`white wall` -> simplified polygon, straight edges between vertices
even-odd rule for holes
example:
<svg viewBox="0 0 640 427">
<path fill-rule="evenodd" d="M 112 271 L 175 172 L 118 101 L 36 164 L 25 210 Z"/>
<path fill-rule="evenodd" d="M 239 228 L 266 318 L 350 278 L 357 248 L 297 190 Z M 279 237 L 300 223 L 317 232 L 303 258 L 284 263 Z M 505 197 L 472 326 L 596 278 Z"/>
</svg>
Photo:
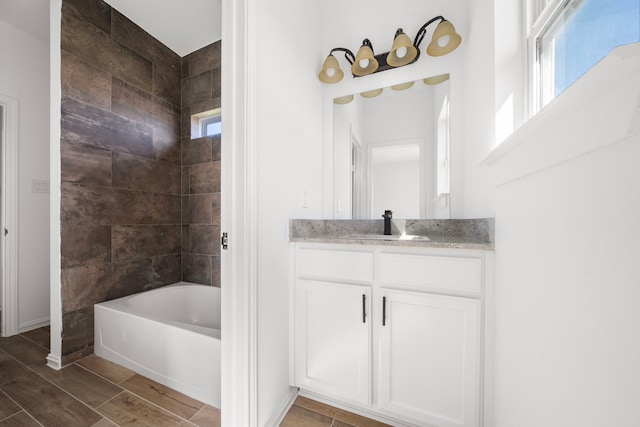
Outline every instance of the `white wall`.
<svg viewBox="0 0 640 427">
<path fill-rule="evenodd" d="M 451 218 L 473 218 L 494 217 L 493 193 L 486 170 L 478 164 L 494 146 L 495 79 L 494 72 L 494 0 L 469 1 L 469 11 L 470 21 L 466 41 L 466 48 L 462 75 L 463 87 L 456 90 L 455 75 L 451 81 L 452 92 L 451 103 L 452 140 L 451 147 Z M 458 112 L 458 108 L 463 108 L 463 115 Z"/>
<path fill-rule="evenodd" d="M 525 21 L 526 21 L 524 2 L 515 2 L 511 0 L 495 0 L 495 107 L 496 111 L 495 120 L 495 144 L 502 142 L 524 123 L 528 112 L 528 99 L 526 95 L 528 82 L 527 65 L 527 49 Z"/>
<path fill-rule="evenodd" d="M 321 214 L 321 191 L 322 149 L 321 143 L 322 113 L 321 85 L 316 76 L 322 56 L 320 49 L 320 3 L 314 4 L 292 0 L 262 0 L 258 2 L 258 24 L 256 29 L 258 36 L 257 63 L 258 68 L 256 118 L 257 172 L 257 246 L 258 404 L 258 426 L 264 426 L 290 395 L 288 380 L 289 359 L 288 334 L 289 269 L 288 224 L 290 218 L 319 218 Z"/>
<path fill-rule="evenodd" d="M 506 147 L 487 162 L 496 186 L 496 258 L 494 427 L 612 426 L 621 427 L 637 426 L 640 418 L 640 311 L 637 306 L 640 299 L 640 250 L 637 243 L 640 238 L 640 170 L 637 165 L 640 158 L 640 45 L 618 49 L 505 141 Z"/>
<path fill-rule="evenodd" d="M 2 52 L 2 65 L 0 69 L 0 93 L 17 98 L 20 104 L 19 119 L 19 183 L 18 196 L 19 200 L 18 213 L 19 232 L 18 299 L 18 326 L 20 330 L 29 330 L 49 321 L 49 194 L 32 193 L 32 179 L 49 181 L 49 47 L 47 43 L 0 20 L 0 52 Z"/>
</svg>

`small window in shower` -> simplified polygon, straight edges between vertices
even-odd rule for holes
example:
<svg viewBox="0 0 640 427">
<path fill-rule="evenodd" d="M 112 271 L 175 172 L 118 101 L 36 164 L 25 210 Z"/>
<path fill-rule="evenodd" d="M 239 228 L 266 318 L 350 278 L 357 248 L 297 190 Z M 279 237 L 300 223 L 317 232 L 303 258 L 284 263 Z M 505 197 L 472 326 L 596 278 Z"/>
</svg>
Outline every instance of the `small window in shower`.
<svg viewBox="0 0 640 427">
<path fill-rule="evenodd" d="M 218 115 L 208 117 L 200 120 L 201 134 L 203 136 L 213 136 L 221 134 L 221 117 L 218 113 Z"/>
<path fill-rule="evenodd" d="M 191 118 L 191 139 L 200 138 L 200 137 L 221 135 L 222 130 L 221 115 L 220 109 L 216 109 L 192 115 Z"/>
</svg>

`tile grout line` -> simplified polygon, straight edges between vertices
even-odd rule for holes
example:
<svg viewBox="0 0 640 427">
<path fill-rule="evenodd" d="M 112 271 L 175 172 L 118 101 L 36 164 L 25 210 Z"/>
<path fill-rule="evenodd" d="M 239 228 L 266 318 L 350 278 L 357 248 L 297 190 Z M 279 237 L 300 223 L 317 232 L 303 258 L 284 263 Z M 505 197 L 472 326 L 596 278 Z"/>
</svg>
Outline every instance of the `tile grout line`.
<svg viewBox="0 0 640 427">
<path fill-rule="evenodd" d="M 191 420 L 192 420 L 199 414 L 208 406 L 212 406 L 205 403 L 205 404 L 187 421 L 192 422 Z M 216 409 L 218 409 L 217 407 Z"/>
<path fill-rule="evenodd" d="M 17 416 L 22 412 L 28 417 L 32 420 L 37 424 L 42 427 L 44 425 L 41 423 L 36 419 L 27 411 L 23 408 L 20 409 L 22 410 L 12 415 L 1 420 L 0 421 L 1 422 L 3 422 L 11 419 Z"/>
<path fill-rule="evenodd" d="M 15 415 L 20 412 L 21 411 L 27 412 L 21 405 L 5 392 L 2 389 L 2 385 L 0 385 L 0 393 L 2 393 L 3 394 L 21 410 L 16 413 L 16 414 L 13 414 L 1 420 L 0 421 L 3 421 Z"/>
<path fill-rule="evenodd" d="M 42 346 L 41 344 L 37 342 L 22 334 L 17 334 L 21 337 L 42 348 L 50 352 L 50 348 Z"/>
<path fill-rule="evenodd" d="M 30 418 L 36 423 L 41 426 L 44 426 L 44 424 L 39 421 L 40 420 L 35 419 L 35 417 L 28 412 L 29 411 L 24 410 L 25 414 Z"/>
<path fill-rule="evenodd" d="M 85 358 L 82 358 L 77 361 L 72 363 L 72 364 L 77 366 L 87 371 L 108 382 L 125 390 L 121 385 L 123 383 L 132 377 L 136 375 L 136 373 L 132 371 L 134 373 L 129 377 L 128 377 L 119 383 L 115 383 L 115 382 L 103 376 L 89 368 L 81 365 L 76 362 L 83 360 Z"/>
<path fill-rule="evenodd" d="M 121 392 L 99 405 L 95 408 L 96 413 L 97 413 L 105 419 L 117 426 L 120 427 L 120 424 L 116 422 L 115 421 L 99 412 L 98 413 L 98 408 L 99 408 L 116 398 L 126 392 L 124 388 Z"/>
</svg>

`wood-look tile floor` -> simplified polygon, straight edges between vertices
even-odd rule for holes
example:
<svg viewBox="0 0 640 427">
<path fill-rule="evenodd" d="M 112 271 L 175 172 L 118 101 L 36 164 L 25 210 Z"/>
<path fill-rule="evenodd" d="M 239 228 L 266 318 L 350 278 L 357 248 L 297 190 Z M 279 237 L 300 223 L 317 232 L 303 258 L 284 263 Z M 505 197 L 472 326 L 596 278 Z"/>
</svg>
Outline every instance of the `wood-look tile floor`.
<svg viewBox="0 0 640 427">
<path fill-rule="evenodd" d="M 84 358 L 57 371 L 47 367 L 45 359 L 49 351 L 49 329 L 45 327 L 14 336 L 0 339 L 0 427 L 16 426 L 87 427 L 129 426 L 142 427 L 185 426 L 214 427 L 220 426 L 220 411 L 212 407 L 137 374 L 127 369 L 93 355 Z"/>
<path fill-rule="evenodd" d="M 362 416 L 318 402 L 301 396 L 298 396 L 294 404 L 290 409 L 279 427 L 392 427 L 387 424 L 366 418 Z"/>
<path fill-rule="evenodd" d="M 107 427 L 111 426 L 152 427 L 179 426 L 218 427 L 221 423 L 219 410 L 142 376 L 130 370 L 96 356 L 91 355 L 56 371 L 46 366 L 46 357 L 49 352 L 49 327 L 44 327 L 14 336 L 0 339 L 0 427 L 49 427 Z M 299 396 L 282 422 L 280 427 L 391 427 L 382 423 Z"/>
</svg>

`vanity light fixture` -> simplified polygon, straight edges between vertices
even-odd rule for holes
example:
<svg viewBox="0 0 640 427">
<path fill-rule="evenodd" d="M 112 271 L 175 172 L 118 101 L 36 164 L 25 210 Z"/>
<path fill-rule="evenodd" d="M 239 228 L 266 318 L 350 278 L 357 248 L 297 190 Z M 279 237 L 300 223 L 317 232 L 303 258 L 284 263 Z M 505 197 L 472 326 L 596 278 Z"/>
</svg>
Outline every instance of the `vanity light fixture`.
<svg viewBox="0 0 640 427">
<path fill-rule="evenodd" d="M 333 54 L 337 52 L 343 52 L 346 60 L 351 66 L 351 72 L 354 77 L 360 77 L 413 63 L 417 61 L 420 56 L 420 46 L 426 34 L 428 26 L 433 23 L 439 21 L 426 52 L 428 55 L 436 57 L 445 55 L 453 51 L 461 44 L 462 38 L 456 31 L 452 23 L 440 15 L 426 22 L 419 30 L 416 35 L 413 43 L 400 27 L 396 32 L 392 46 L 390 51 L 375 55 L 372 44 L 369 39 L 365 38 L 356 56 L 350 49 L 340 47 L 331 49 L 330 53 L 325 60 L 318 76 L 321 81 L 329 84 L 339 82 L 345 74 L 340 68 L 339 62 Z"/>
</svg>

